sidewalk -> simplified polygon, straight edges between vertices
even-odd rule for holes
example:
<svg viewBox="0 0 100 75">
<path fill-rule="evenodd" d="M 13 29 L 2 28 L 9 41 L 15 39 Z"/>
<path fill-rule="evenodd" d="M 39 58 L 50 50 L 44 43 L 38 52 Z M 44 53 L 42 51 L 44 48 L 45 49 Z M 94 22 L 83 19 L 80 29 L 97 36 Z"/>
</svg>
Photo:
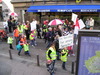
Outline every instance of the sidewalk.
<svg viewBox="0 0 100 75">
<path fill-rule="evenodd" d="M 5 43 L 7 42 L 0 42 L 0 62 L 2 59 L 2 62 L 6 62 L 7 65 L 8 63 L 11 68 L 11 74 L 9 75 L 34 75 L 32 74 L 37 75 L 49 75 L 49 74 L 46 69 L 46 59 L 45 55 L 46 49 L 45 51 L 46 44 L 43 43 L 45 42 L 41 39 L 39 39 L 37 40 L 38 46 L 34 47 L 31 47 L 30 45 L 30 49 L 31 57 L 27 56 L 24 55 L 24 51 L 21 52 L 21 56 L 18 56 L 17 54 L 17 50 L 11 50 L 12 52 L 13 60 L 11 60 L 9 59 L 9 55 L 8 51 L 9 49 L 7 44 Z M 67 71 L 62 70 L 61 66 L 62 62 L 60 61 L 56 61 L 56 65 L 54 66 L 58 69 L 57 70 L 55 75 L 71 75 L 71 62 L 75 60 L 75 57 L 71 57 L 73 56 L 69 57 L 68 56 L 68 61 L 66 65 L 67 69 Z M 40 57 L 40 67 L 37 66 L 37 62 L 36 57 L 38 54 Z M 15 44 L 14 45 L 15 47 Z"/>
</svg>

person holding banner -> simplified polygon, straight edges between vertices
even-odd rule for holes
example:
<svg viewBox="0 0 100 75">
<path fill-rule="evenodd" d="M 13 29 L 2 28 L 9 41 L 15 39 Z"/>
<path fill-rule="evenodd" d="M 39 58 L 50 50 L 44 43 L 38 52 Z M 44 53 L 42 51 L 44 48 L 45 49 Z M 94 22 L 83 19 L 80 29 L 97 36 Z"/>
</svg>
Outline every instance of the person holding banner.
<svg viewBox="0 0 100 75">
<path fill-rule="evenodd" d="M 66 69 L 66 67 L 65 67 L 67 60 L 68 51 L 66 47 L 62 49 L 64 50 L 61 51 L 61 60 L 63 63 L 62 62 L 62 67 L 65 71 Z"/>
</svg>

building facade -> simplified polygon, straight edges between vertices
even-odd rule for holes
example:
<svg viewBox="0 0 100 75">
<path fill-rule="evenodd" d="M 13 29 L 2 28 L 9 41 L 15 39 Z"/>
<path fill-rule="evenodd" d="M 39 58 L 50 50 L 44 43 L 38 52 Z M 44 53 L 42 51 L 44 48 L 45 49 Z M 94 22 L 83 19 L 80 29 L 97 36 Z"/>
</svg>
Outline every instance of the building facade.
<svg viewBox="0 0 100 75">
<path fill-rule="evenodd" d="M 72 12 L 47 12 L 43 11 L 37 12 L 27 12 L 27 9 L 31 6 L 39 6 L 43 5 L 41 6 L 52 5 L 100 5 L 100 0 L 12 0 L 11 3 L 12 3 L 14 7 L 14 10 L 19 16 L 18 15 L 19 21 L 24 22 L 27 20 L 32 21 L 32 18 L 34 18 L 42 22 L 43 20 L 48 19 L 50 20 L 56 18 L 66 19 L 66 18 L 70 19 Z M 100 12 L 89 12 L 85 11 L 87 12 L 74 12 L 80 16 L 80 18 L 83 18 L 88 16 L 89 18 L 89 16 L 94 17 L 98 17 L 99 16 L 100 18 Z"/>
<path fill-rule="evenodd" d="M 3 19 L 3 16 L 2 13 L 3 15 L 2 10 L 2 2 L 0 0 L 0 21 L 4 20 Z"/>
</svg>

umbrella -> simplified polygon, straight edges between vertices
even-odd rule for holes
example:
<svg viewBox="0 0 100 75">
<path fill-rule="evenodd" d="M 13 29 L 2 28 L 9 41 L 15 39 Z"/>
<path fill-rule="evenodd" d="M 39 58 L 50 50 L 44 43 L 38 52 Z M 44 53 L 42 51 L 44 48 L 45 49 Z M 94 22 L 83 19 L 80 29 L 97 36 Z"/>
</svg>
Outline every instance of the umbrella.
<svg viewBox="0 0 100 75">
<path fill-rule="evenodd" d="M 10 12 L 12 13 L 9 13 L 9 15 L 14 16 L 18 16 L 18 14 L 14 12 Z"/>
<path fill-rule="evenodd" d="M 61 20 L 59 19 L 55 19 L 51 21 L 50 21 L 48 25 L 52 25 L 51 26 L 53 25 L 57 25 L 65 23 Z"/>
</svg>

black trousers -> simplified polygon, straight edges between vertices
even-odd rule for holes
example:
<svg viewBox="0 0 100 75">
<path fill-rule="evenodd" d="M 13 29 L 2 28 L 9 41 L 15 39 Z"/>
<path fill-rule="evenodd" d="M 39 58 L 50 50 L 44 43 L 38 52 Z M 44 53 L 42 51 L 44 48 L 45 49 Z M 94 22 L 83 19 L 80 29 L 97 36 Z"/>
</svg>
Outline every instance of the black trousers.
<svg viewBox="0 0 100 75">
<path fill-rule="evenodd" d="M 12 26 L 8 26 L 9 28 L 9 33 L 12 33 Z"/>
<path fill-rule="evenodd" d="M 12 49 L 13 49 L 13 48 L 12 44 L 9 44 L 9 48 Z"/>
<path fill-rule="evenodd" d="M 29 38 L 29 30 L 25 30 L 26 37 L 27 41 Z"/>
</svg>

